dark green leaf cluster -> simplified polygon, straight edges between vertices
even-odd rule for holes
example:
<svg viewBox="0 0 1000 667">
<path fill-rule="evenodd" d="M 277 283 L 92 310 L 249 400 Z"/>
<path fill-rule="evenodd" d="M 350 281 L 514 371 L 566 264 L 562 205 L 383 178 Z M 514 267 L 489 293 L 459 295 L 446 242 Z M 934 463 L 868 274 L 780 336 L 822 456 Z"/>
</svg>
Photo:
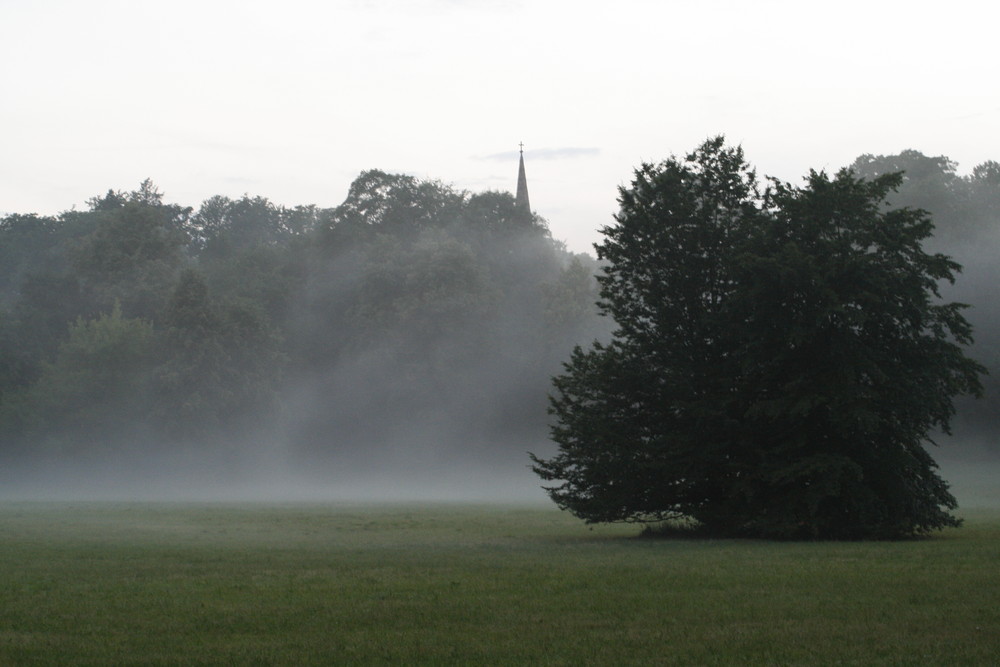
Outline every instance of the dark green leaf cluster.
<svg viewBox="0 0 1000 667">
<path fill-rule="evenodd" d="M 685 158 L 639 168 L 630 187 L 621 189 L 621 209 L 597 251 L 607 263 L 601 282 L 602 307 L 619 325 L 611 343 L 576 350 L 555 384 L 552 435 L 560 450 L 550 459 L 535 458 L 535 471 L 545 480 L 560 482 L 548 489 L 556 503 L 590 522 L 693 519 L 715 533 L 790 538 L 897 538 L 958 524 L 948 511 L 956 506 L 925 447 L 935 429 L 948 430 L 956 394 L 978 393 L 981 367 L 962 353 L 972 334 L 959 305 L 937 299 L 938 281 L 951 281 L 959 266 L 944 255 L 927 253 L 921 245 L 933 229 L 927 214 L 915 209 L 886 209 L 885 198 L 901 182 L 898 174 L 863 181 L 845 169 L 834 177 L 812 172 L 800 188 L 773 181 L 763 193 L 741 152 L 716 137 Z"/>
</svg>

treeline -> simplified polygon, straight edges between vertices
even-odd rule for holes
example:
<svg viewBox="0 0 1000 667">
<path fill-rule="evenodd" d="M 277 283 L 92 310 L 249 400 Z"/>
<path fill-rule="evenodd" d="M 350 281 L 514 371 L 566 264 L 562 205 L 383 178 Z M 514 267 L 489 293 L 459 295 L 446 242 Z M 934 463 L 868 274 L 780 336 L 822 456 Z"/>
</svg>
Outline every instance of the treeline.
<svg viewBox="0 0 1000 667">
<path fill-rule="evenodd" d="M 0 458 L 4 462 L 118 460 L 167 456 L 234 464 L 250 456 L 274 456 L 294 468 L 380 466 L 386 461 L 526 461 L 525 453 L 547 437 L 546 394 L 573 346 L 606 336 L 613 323 L 596 315 L 595 259 L 570 252 L 552 238 L 542 217 L 520 211 L 508 192 L 467 193 L 438 182 L 368 170 L 357 178 L 340 207 L 278 206 L 262 197 L 212 197 L 195 209 L 167 203 L 151 181 L 130 192 L 110 191 L 89 201 L 87 209 L 50 217 L 16 214 L 0 219 Z M 988 161 L 962 177 L 949 159 L 909 151 L 889 156 L 862 155 L 852 166 L 863 177 L 904 170 L 904 183 L 891 202 L 931 211 L 936 225 L 933 250 L 948 253 L 966 268 L 955 287 L 942 286 L 946 298 L 968 303 L 977 341 L 971 355 L 990 369 L 985 400 L 961 402 L 956 422 L 960 435 L 992 440 L 1000 425 L 1000 305 L 994 297 L 997 274 L 993 264 L 1000 233 L 1000 164 Z"/>
<path fill-rule="evenodd" d="M 946 300 L 969 304 L 964 316 L 973 324 L 975 343 L 969 355 L 985 366 L 990 374 L 983 377 L 984 395 L 982 399 L 962 398 L 957 401 L 957 415 L 953 429 L 958 443 L 973 443 L 1000 452 L 1000 300 L 997 295 L 1000 273 L 996 258 L 1000 252 L 1000 162 L 988 161 L 976 166 L 968 175 L 958 175 L 956 163 L 943 156 L 931 157 L 914 150 L 907 150 L 895 155 L 861 155 L 851 166 L 857 175 L 867 178 L 894 172 L 903 172 L 903 182 L 898 191 L 889 197 L 890 205 L 924 209 L 930 212 L 935 226 L 934 234 L 927 244 L 928 249 L 949 255 L 963 267 L 954 285 L 941 285 L 941 292 Z"/>
<path fill-rule="evenodd" d="M 519 210 L 508 192 L 466 193 L 443 184 L 379 171 L 362 172 L 338 208 L 280 207 L 261 197 L 212 197 L 196 210 L 168 203 L 149 180 L 132 192 L 111 191 L 88 202 L 88 209 L 50 217 L 10 215 L 0 221 L 0 451 L 6 461 L 182 456 L 232 460 L 266 451 L 295 466 L 377 464 L 389 457 L 451 457 L 489 459 L 518 452 L 545 435 L 548 380 L 572 345 L 600 335 L 604 324 L 595 317 L 594 261 L 587 255 L 574 255 L 552 238 L 542 217 Z"/>
</svg>

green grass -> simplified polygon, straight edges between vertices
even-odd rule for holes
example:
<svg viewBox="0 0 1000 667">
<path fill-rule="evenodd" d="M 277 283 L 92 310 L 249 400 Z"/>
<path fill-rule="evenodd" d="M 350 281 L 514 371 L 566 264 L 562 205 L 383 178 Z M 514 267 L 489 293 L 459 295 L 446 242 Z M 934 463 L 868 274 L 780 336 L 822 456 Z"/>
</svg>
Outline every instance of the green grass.
<svg viewBox="0 0 1000 667">
<path fill-rule="evenodd" d="M 741 540 L 638 540 L 636 526 L 589 527 L 547 506 L 424 505 L 420 506 L 108 504 L 2 503 L 0 515 L 0 665 L 248 665 L 449 664 L 460 665 L 793 664 L 990 665 L 1000 661 L 1000 511 L 982 509 L 967 513 L 967 526 L 921 541 L 868 543 L 775 543 Z"/>
</svg>

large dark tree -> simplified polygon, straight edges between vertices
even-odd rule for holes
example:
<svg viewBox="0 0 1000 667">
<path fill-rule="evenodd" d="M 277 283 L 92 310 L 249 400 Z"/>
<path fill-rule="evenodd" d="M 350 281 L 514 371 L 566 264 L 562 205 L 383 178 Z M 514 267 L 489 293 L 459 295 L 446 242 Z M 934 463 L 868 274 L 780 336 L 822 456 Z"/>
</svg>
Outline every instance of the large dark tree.
<svg viewBox="0 0 1000 667">
<path fill-rule="evenodd" d="M 972 334 L 958 304 L 940 303 L 937 282 L 951 279 L 959 267 L 946 256 L 923 251 L 933 226 L 923 210 L 887 209 L 884 198 L 901 182 L 898 174 L 862 181 L 846 170 L 833 177 L 812 172 L 802 188 L 776 183 L 762 195 L 742 153 L 716 137 L 685 158 L 642 167 L 620 195 L 621 209 L 596 250 L 607 266 L 600 277 L 603 311 L 619 325 L 610 343 L 575 350 L 564 374 L 555 379 L 553 438 L 560 448 L 550 460 L 534 457 L 536 473 L 557 484 L 547 489 L 557 504 L 589 522 L 691 519 L 714 533 L 776 537 L 889 538 L 914 535 L 959 523 L 948 510 L 957 506 L 925 448 L 934 429 L 948 429 L 954 395 L 979 392 L 979 366 L 962 353 Z"/>
</svg>

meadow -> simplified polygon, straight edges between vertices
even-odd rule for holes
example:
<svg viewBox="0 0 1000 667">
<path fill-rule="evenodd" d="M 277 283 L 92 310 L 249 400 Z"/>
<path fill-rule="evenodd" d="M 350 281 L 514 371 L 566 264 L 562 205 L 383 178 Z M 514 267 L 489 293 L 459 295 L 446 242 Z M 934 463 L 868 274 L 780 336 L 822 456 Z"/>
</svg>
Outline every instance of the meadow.
<svg viewBox="0 0 1000 667">
<path fill-rule="evenodd" d="M 520 665 L 873 665 L 990 665 L 1000 660 L 1000 510 L 965 510 L 966 526 L 920 540 L 897 542 L 778 543 L 761 541 L 639 538 L 637 526 L 588 526 L 548 505 L 401 504 L 107 503 L 2 502 L 0 514 L 0 665 Z"/>
</svg>

